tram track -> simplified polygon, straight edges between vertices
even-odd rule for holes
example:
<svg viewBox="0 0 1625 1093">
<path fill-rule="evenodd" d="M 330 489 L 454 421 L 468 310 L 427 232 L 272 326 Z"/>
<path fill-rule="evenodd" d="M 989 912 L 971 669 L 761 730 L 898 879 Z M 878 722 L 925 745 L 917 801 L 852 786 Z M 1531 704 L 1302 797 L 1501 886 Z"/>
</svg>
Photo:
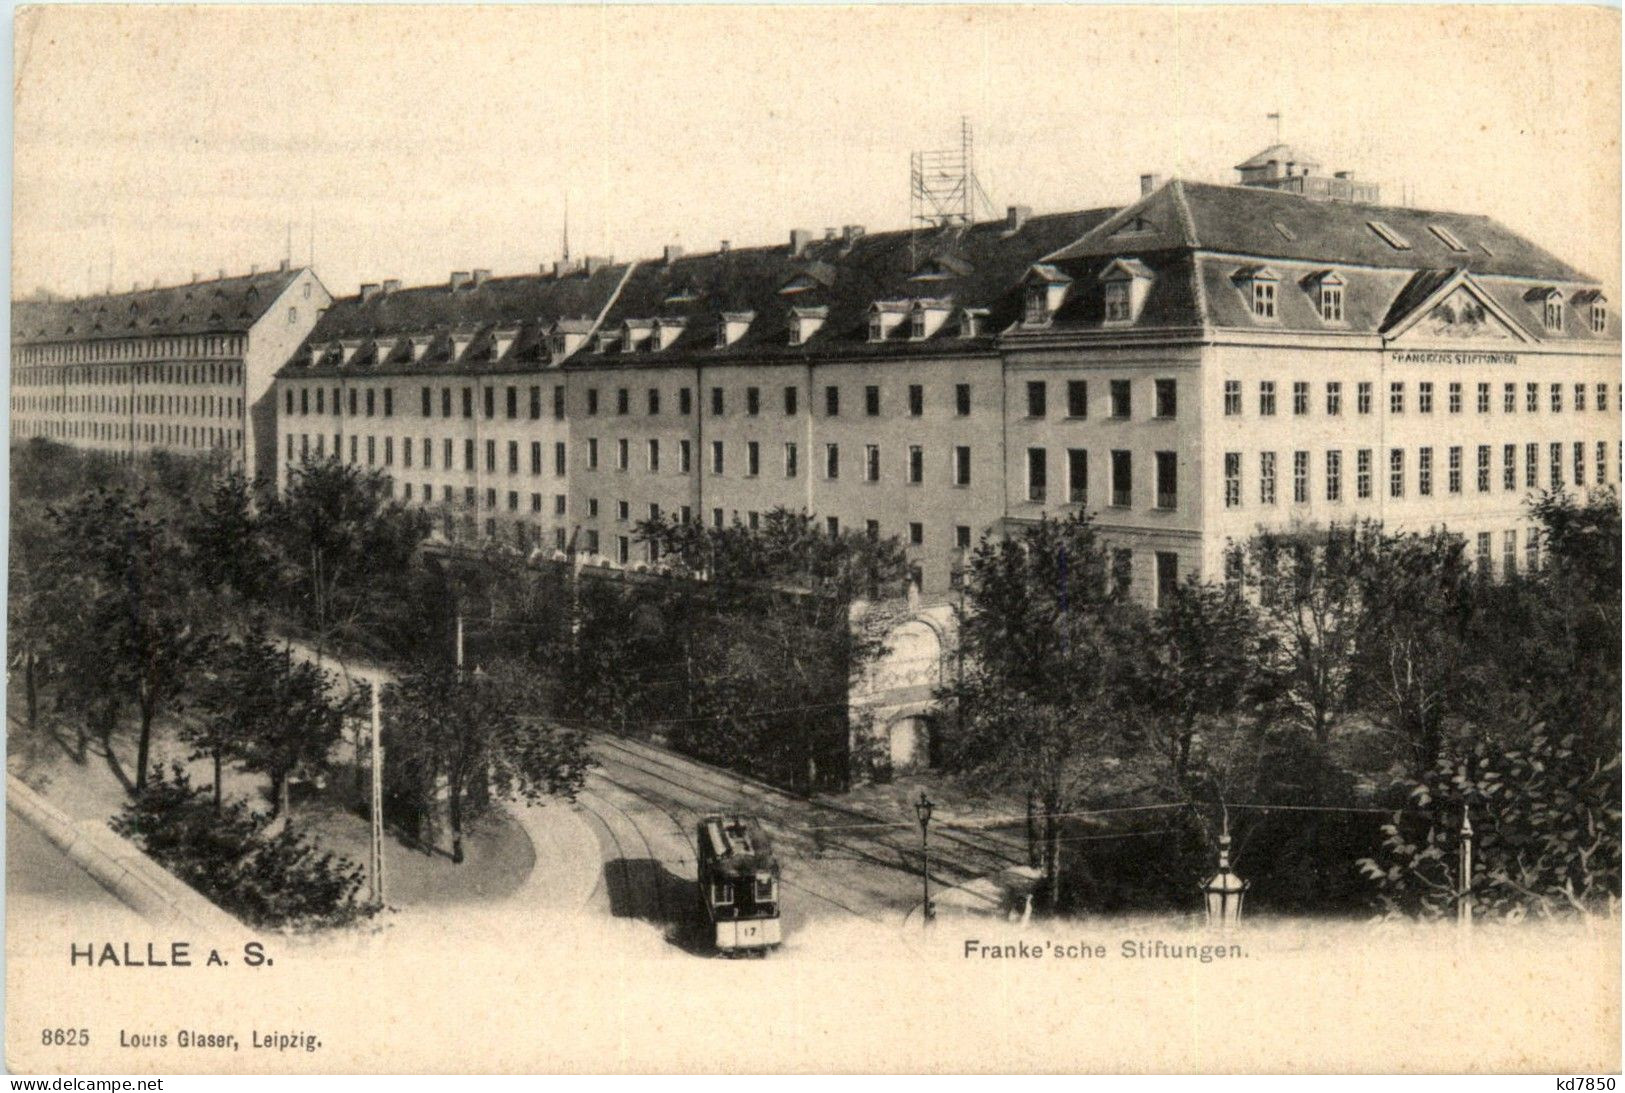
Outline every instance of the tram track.
<svg viewBox="0 0 1625 1093">
<path fill-rule="evenodd" d="M 598 735 L 593 739 L 616 753 L 611 761 L 621 768 L 729 808 L 749 807 L 781 834 L 814 852 L 812 856 L 824 856 L 828 847 L 835 846 L 868 863 L 916 876 L 919 866 L 917 850 L 879 834 L 860 833 L 872 823 L 875 831 L 896 831 L 899 826 L 858 811 L 817 801 L 793 802 L 781 799 L 778 793 L 721 771 L 647 753 L 610 736 Z M 967 880 L 1017 864 L 1026 864 L 1025 845 L 993 836 L 975 838 L 945 830 L 933 840 L 933 880 L 939 872 L 955 874 L 950 880 Z M 809 829 L 803 817 L 796 817 L 792 810 L 801 805 L 841 819 L 865 822 Z M 629 791 L 647 794 L 649 786 L 628 786 Z M 944 848 L 950 845 L 961 849 L 958 855 Z"/>
</svg>

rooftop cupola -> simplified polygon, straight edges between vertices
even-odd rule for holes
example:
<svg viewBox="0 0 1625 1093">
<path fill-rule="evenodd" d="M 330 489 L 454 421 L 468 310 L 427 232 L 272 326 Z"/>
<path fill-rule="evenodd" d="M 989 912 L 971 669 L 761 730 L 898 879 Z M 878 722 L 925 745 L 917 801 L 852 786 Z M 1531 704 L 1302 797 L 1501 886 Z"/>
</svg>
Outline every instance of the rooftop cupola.
<svg viewBox="0 0 1625 1093">
<path fill-rule="evenodd" d="M 1370 203 L 1378 203 L 1380 199 L 1379 187 L 1374 183 L 1356 181 L 1352 171 L 1340 170 L 1330 175 L 1322 174 L 1320 161 L 1315 157 L 1285 143 L 1276 143 L 1235 166 L 1241 185 L 1293 193 L 1315 199 Z"/>
</svg>

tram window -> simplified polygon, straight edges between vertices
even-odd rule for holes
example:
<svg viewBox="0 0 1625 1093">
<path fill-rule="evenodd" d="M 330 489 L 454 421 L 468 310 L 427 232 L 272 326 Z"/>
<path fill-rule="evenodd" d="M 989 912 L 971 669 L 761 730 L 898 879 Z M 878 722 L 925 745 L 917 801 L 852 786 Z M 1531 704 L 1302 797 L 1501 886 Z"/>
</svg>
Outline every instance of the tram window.
<svg viewBox="0 0 1625 1093">
<path fill-rule="evenodd" d="M 774 898 L 774 885 L 771 877 L 757 877 L 754 881 L 754 887 L 753 898 L 755 902 L 772 902 Z"/>
<path fill-rule="evenodd" d="M 734 902 L 732 884 L 720 882 L 712 882 L 712 902 L 717 905 L 730 905 Z"/>
</svg>

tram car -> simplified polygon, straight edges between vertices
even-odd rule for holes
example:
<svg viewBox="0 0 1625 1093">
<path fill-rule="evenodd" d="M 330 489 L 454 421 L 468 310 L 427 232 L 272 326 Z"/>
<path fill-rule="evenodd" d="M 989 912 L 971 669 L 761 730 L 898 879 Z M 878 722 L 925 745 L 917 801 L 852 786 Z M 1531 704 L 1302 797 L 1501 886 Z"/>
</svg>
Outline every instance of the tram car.
<svg viewBox="0 0 1625 1093">
<path fill-rule="evenodd" d="M 736 814 L 711 814 L 699 821 L 696 839 L 700 901 L 718 951 L 726 955 L 764 954 L 779 945 L 782 939 L 779 906 L 779 866 L 764 831 L 754 818 Z"/>
</svg>

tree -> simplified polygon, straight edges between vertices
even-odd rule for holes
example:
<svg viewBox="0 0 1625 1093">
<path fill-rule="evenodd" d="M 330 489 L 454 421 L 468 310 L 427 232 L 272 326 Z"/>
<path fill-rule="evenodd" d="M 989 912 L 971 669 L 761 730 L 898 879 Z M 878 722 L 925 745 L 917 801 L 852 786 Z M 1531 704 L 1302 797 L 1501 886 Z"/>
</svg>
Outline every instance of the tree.
<svg viewBox="0 0 1625 1093">
<path fill-rule="evenodd" d="M 121 691 L 139 714 L 135 788 L 139 792 L 147 776 L 153 728 L 160 714 L 178 704 L 199 651 L 207 642 L 183 543 L 154 511 L 149 492 L 114 489 L 89 492 L 52 511 L 63 541 L 88 581 L 84 612 L 62 644 L 74 675 L 70 687 L 80 689 L 107 746 L 109 763 L 124 780 L 109 742 L 120 704 L 113 698 Z"/>
<path fill-rule="evenodd" d="M 413 557 L 429 530 L 428 515 L 394 501 L 390 479 L 380 471 L 329 460 L 307 461 L 292 469 L 285 492 L 266 504 L 265 527 L 277 555 L 287 610 L 313 633 L 319 656 L 336 639 L 366 640 L 369 617 L 410 584 Z"/>
<path fill-rule="evenodd" d="M 192 786 L 183 766 L 175 763 L 168 774 L 156 767 L 139 792 L 109 824 L 118 834 L 130 839 L 172 873 L 229 912 L 253 926 L 304 928 L 344 925 L 369 912 L 355 898 L 364 876 L 357 864 L 320 849 L 290 827 L 272 834 L 263 815 L 250 811 L 244 802 L 234 801 L 223 810 L 203 800 L 203 791 Z"/>
<path fill-rule="evenodd" d="M 1063 818 L 1085 795 L 1113 788 L 1131 772 L 1133 751 L 1123 729 L 1135 719 L 1136 652 L 1145 646 L 1146 620 L 1143 611 L 1108 586 L 1105 552 L 1086 513 L 1057 520 L 1046 518 L 1006 540 L 984 539 L 973 554 L 959 627 L 966 665 L 963 682 L 943 692 L 943 699 L 958 702 L 962 714 L 945 754 L 946 765 L 986 784 L 1032 793 L 1041 809 L 1043 869 L 1050 906 L 1061 905 Z"/>
<path fill-rule="evenodd" d="M 187 507 L 183 527 L 199 581 L 206 588 L 224 593 L 241 605 L 258 608 L 267 602 L 275 573 L 271 554 L 249 481 L 239 469 L 230 468 L 215 477 Z"/>
<path fill-rule="evenodd" d="M 1348 712 L 1361 608 L 1357 568 L 1359 539 L 1378 533 L 1371 525 L 1356 527 L 1334 525 L 1323 530 L 1300 529 L 1257 533 L 1242 550 L 1244 582 L 1256 601 L 1262 640 L 1257 652 L 1263 713 L 1271 722 L 1299 727 L 1321 748 L 1326 748 Z"/>
<path fill-rule="evenodd" d="M 526 670 L 499 663 L 483 674 L 460 672 L 442 662 L 427 662 L 406 673 L 384 695 L 384 708 L 390 729 L 386 747 L 396 753 L 393 759 L 445 783 L 453 862 L 463 862 L 466 827 L 494 800 L 523 799 L 533 804 L 550 795 L 572 800 L 584 781 L 590 762 L 581 733 L 556 728 L 524 715 L 533 697 Z"/>
</svg>

